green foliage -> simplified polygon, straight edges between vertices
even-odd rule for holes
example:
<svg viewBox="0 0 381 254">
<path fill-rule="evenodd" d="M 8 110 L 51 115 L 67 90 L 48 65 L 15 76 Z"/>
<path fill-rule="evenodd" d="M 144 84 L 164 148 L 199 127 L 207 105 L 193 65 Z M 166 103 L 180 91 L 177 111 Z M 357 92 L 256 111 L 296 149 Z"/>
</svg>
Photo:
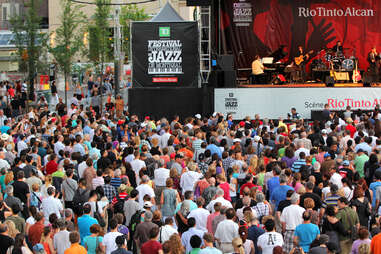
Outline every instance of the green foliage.
<svg viewBox="0 0 381 254">
<path fill-rule="evenodd" d="M 69 0 L 61 0 L 61 6 L 62 12 L 60 18 L 61 25 L 57 28 L 55 32 L 54 45 L 50 45 L 49 49 L 58 65 L 63 72 L 66 79 L 70 74 L 73 61 L 76 54 L 84 47 L 83 43 L 84 27 L 80 25 L 85 21 L 85 15 L 81 10 L 84 6 L 76 4 Z"/>
<path fill-rule="evenodd" d="M 101 64 L 103 67 L 103 64 L 106 60 L 106 56 L 110 54 L 111 49 L 109 40 L 110 34 L 111 36 L 109 25 L 109 20 L 111 12 L 111 8 L 110 5 L 104 5 L 111 2 L 108 0 L 95 0 L 96 8 L 95 13 L 93 17 L 92 23 L 88 26 L 89 36 L 89 40 L 90 48 L 88 56 L 90 60 L 94 62 L 96 65 Z"/>
<path fill-rule="evenodd" d="M 45 68 L 46 63 L 42 56 L 46 53 L 46 43 L 48 39 L 48 35 L 40 31 L 41 18 L 38 14 L 40 4 L 39 0 L 31 0 L 24 3 L 26 10 L 25 15 L 11 17 L 11 30 L 14 35 L 14 43 L 17 48 L 16 57 L 19 63 L 20 70 L 27 72 L 29 84 L 29 94 L 34 94 L 34 81 L 38 71 Z"/>
<path fill-rule="evenodd" d="M 123 29 L 122 30 L 122 51 L 126 53 L 124 54 L 128 57 L 130 53 L 130 21 L 143 21 L 148 19 L 149 17 L 145 12 L 144 8 L 140 8 L 136 5 L 128 5 L 122 7 L 121 12 L 120 19 L 120 23 Z"/>
</svg>

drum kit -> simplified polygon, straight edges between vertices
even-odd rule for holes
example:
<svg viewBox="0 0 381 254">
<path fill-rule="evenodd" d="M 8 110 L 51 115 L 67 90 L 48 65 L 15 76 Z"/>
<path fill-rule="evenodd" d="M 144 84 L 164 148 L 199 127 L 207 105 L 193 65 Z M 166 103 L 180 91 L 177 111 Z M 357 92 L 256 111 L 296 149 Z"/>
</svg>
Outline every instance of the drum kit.
<svg viewBox="0 0 381 254">
<path fill-rule="evenodd" d="M 318 58 L 316 59 L 316 63 L 315 68 L 321 70 L 330 70 L 332 69 L 336 71 L 352 71 L 355 67 L 355 63 L 356 59 L 355 54 L 355 50 L 353 50 L 352 54 L 345 54 L 341 51 L 337 52 L 332 49 L 328 48 L 324 48 L 318 52 Z M 349 49 L 350 48 L 343 48 L 343 51 L 347 53 Z"/>
</svg>

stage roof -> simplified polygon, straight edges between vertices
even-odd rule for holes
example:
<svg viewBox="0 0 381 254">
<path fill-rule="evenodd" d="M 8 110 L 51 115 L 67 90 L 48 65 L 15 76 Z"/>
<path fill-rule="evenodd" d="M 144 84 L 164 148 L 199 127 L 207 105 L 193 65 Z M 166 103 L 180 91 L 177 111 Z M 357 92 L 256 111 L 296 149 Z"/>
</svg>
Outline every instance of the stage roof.
<svg viewBox="0 0 381 254">
<path fill-rule="evenodd" d="M 176 11 L 169 2 L 167 2 L 164 7 L 160 10 L 158 14 L 149 21 L 151 22 L 179 22 L 184 21 L 183 19 Z"/>
</svg>

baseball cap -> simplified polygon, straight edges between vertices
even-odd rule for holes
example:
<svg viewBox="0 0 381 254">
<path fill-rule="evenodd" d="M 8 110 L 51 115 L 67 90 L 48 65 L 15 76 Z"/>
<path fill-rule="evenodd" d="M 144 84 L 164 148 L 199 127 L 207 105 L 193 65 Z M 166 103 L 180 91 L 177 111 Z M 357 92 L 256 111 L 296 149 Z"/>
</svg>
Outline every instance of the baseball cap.
<svg viewBox="0 0 381 254">
<path fill-rule="evenodd" d="M 349 166 L 350 164 L 351 163 L 347 160 L 344 160 L 342 163 L 343 166 Z"/>
<path fill-rule="evenodd" d="M 246 126 L 245 125 L 245 123 L 246 122 L 242 121 L 238 124 L 242 127 Z"/>
<path fill-rule="evenodd" d="M 197 119 L 201 119 L 201 115 L 200 114 L 196 114 L 195 116 Z"/>
<path fill-rule="evenodd" d="M 38 252 L 38 253 L 42 252 L 43 253 L 44 252 L 44 248 L 42 244 L 40 243 L 37 244 L 32 247 L 34 248 L 32 248 L 34 252 Z"/>
<path fill-rule="evenodd" d="M 144 201 L 144 206 L 142 207 L 146 208 L 149 208 L 153 206 L 153 205 L 150 201 L 146 201 L 145 203 Z"/>
<path fill-rule="evenodd" d="M 331 157 L 331 156 L 328 152 L 324 154 L 324 158 Z"/>
<path fill-rule="evenodd" d="M 241 142 L 242 141 L 238 138 L 234 138 L 236 139 L 233 139 L 233 143 L 237 142 Z"/>
</svg>

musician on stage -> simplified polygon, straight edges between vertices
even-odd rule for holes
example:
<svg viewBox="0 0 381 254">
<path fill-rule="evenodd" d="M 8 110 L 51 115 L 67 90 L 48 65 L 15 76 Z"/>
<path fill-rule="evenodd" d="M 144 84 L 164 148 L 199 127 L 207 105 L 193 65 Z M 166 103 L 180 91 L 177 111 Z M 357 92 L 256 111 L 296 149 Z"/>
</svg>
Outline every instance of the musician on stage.
<svg viewBox="0 0 381 254">
<path fill-rule="evenodd" d="M 261 61 L 261 59 L 259 55 L 257 55 L 256 54 L 255 59 L 252 63 L 252 75 L 253 79 L 251 83 L 254 84 L 261 84 L 265 83 L 265 74 L 264 72 L 265 68 Z"/>
<path fill-rule="evenodd" d="M 369 63 L 368 73 L 372 80 L 372 82 L 377 82 L 379 77 L 379 68 L 380 58 L 377 52 L 377 50 L 375 46 L 374 46 L 370 52 L 368 53 L 368 57 L 367 59 Z"/>
<path fill-rule="evenodd" d="M 309 58 L 309 54 L 304 52 L 303 46 L 298 46 L 298 51 L 295 58 L 295 64 L 296 62 L 296 59 L 303 59 L 303 61 L 298 65 L 297 63 L 296 66 L 297 66 L 297 70 L 299 73 L 299 80 L 300 78 L 302 82 L 305 82 L 306 80 L 306 64 Z"/>
<path fill-rule="evenodd" d="M 336 45 L 331 49 L 336 53 L 336 56 L 342 56 L 343 54 L 343 48 L 342 43 L 341 41 L 337 41 Z"/>
</svg>

